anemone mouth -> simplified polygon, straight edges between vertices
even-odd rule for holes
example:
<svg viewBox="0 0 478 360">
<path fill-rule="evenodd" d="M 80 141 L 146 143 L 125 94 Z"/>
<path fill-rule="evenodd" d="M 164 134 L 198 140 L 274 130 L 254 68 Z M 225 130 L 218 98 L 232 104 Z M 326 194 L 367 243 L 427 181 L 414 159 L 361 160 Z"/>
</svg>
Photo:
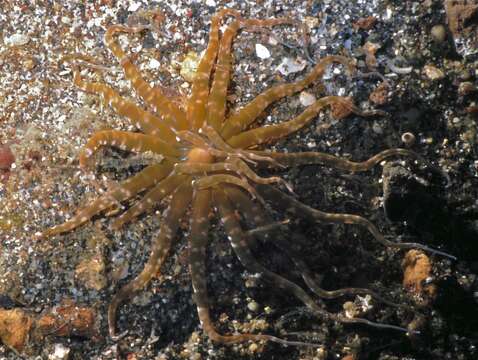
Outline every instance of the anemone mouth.
<svg viewBox="0 0 478 360">
<path fill-rule="evenodd" d="M 215 160 L 214 156 L 207 150 L 202 148 L 196 147 L 194 147 L 188 152 L 187 157 L 187 161 L 191 163 L 206 163 L 210 164 L 214 162 Z"/>
</svg>

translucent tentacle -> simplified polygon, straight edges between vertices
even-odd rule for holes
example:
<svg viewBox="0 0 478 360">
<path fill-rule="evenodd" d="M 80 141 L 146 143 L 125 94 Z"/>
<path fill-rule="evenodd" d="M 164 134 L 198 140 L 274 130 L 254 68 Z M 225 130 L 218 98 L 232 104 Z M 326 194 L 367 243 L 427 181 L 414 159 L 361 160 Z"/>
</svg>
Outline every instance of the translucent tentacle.
<svg viewBox="0 0 478 360">
<path fill-rule="evenodd" d="M 295 342 L 291 342 L 268 335 L 256 334 L 245 334 L 223 335 L 218 333 L 211 318 L 209 310 L 209 304 L 206 280 L 207 276 L 206 265 L 206 250 L 208 238 L 208 233 L 209 223 L 208 216 L 211 209 L 211 197 L 210 190 L 198 190 L 193 201 L 191 220 L 191 230 L 189 238 L 189 266 L 194 294 L 193 296 L 196 304 L 199 318 L 203 329 L 210 339 L 219 343 L 226 344 L 237 343 L 247 341 L 275 341 L 287 345 L 310 345 L 305 343 Z"/>
<path fill-rule="evenodd" d="M 219 184 L 231 184 L 239 187 L 244 189 L 251 194 L 252 197 L 257 199 L 263 203 L 263 200 L 257 193 L 253 187 L 245 180 L 233 175 L 223 174 L 219 174 L 215 175 L 209 175 L 193 181 L 193 184 L 196 189 L 202 189 L 213 188 L 218 187 Z"/>
<path fill-rule="evenodd" d="M 381 233 L 376 226 L 364 217 L 357 215 L 348 214 L 328 213 L 312 208 L 274 188 L 266 185 L 257 185 L 256 188 L 260 194 L 286 211 L 292 214 L 307 218 L 313 221 L 328 223 L 345 224 L 351 224 L 358 225 L 367 229 L 378 242 L 387 247 L 402 249 L 420 249 L 432 253 L 447 257 L 456 260 L 454 256 L 448 254 L 419 243 L 397 243 L 387 240 Z"/>
<path fill-rule="evenodd" d="M 208 45 L 205 53 L 201 59 L 197 69 L 192 87 L 191 95 L 187 104 L 187 119 L 193 129 L 199 129 L 205 123 L 207 112 L 207 100 L 209 92 L 209 84 L 212 71 L 217 55 L 219 47 L 219 30 L 222 19 L 226 16 L 232 16 L 236 18 L 240 18 L 239 12 L 229 9 L 222 9 L 215 14 L 212 18 Z"/>
<path fill-rule="evenodd" d="M 396 307 L 398 305 L 384 298 L 372 290 L 364 288 L 345 288 L 331 291 L 322 289 L 315 279 L 315 278 L 300 254 L 296 254 L 290 245 L 291 239 L 285 237 L 283 231 L 276 226 L 269 228 L 268 232 L 255 232 L 254 234 L 262 239 L 272 242 L 284 251 L 295 264 L 306 284 L 317 296 L 327 299 L 332 299 L 348 295 L 365 294 L 369 294 L 375 299 L 388 305 Z M 240 212 L 249 223 L 259 227 L 264 227 L 272 223 L 272 219 L 267 214 L 258 204 L 253 202 L 247 195 L 240 190 L 227 186 L 224 190 L 228 196 L 238 208 Z M 293 236 L 289 232 L 288 237 Z"/>
<path fill-rule="evenodd" d="M 114 229 L 118 229 L 136 217 L 150 210 L 155 206 L 163 199 L 170 194 L 183 183 L 187 181 L 188 177 L 183 175 L 178 175 L 172 174 L 160 182 L 144 195 L 144 197 L 138 201 L 126 211 L 119 216 L 115 220 L 110 226 Z"/>
<path fill-rule="evenodd" d="M 215 129 L 207 125 L 198 130 L 200 134 L 205 134 L 212 145 L 216 148 L 226 153 L 226 156 L 231 157 L 235 156 L 246 161 L 255 165 L 257 164 L 257 161 L 265 162 L 275 166 L 281 167 L 282 166 L 270 157 L 266 156 L 262 156 L 257 153 L 249 151 L 244 151 L 240 149 L 236 149 L 229 145 L 221 136 Z"/>
<path fill-rule="evenodd" d="M 255 259 L 248 246 L 248 242 L 247 235 L 243 232 L 235 213 L 235 210 L 227 196 L 220 190 L 215 190 L 214 195 L 215 203 L 220 215 L 225 230 L 229 237 L 232 246 L 239 260 L 248 271 L 261 274 L 269 281 L 273 283 L 279 288 L 291 293 L 298 299 L 304 303 L 310 311 L 320 318 L 327 319 L 332 319 L 346 323 L 363 323 L 374 327 L 395 329 L 406 332 L 407 330 L 397 326 L 377 323 L 361 318 L 348 318 L 329 313 L 318 306 L 312 298 L 298 285 L 268 270 Z M 266 185 L 260 185 L 263 187 L 270 187 Z"/>
<path fill-rule="evenodd" d="M 277 18 L 273 19 L 240 19 L 231 23 L 224 32 L 222 37 L 218 54 L 215 73 L 208 100 L 207 110 L 208 114 L 207 123 L 219 132 L 225 119 L 226 107 L 227 91 L 230 80 L 230 76 L 232 65 L 232 42 L 239 29 L 243 28 L 245 29 L 250 28 L 270 26 L 275 26 L 283 24 L 294 24 L 296 22 L 288 18 Z"/>
<path fill-rule="evenodd" d="M 176 164 L 175 169 L 178 173 L 191 174 L 189 175 L 222 171 L 231 171 L 244 176 L 256 183 L 263 184 L 282 183 L 289 191 L 293 192 L 292 187 L 290 184 L 280 177 L 275 176 L 264 178 L 257 175 L 242 159 L 232 157 L 225 162 L 209 163 L 200 163 L 196 162 L 190 163 L 180 163 Z"/>
<path fill-rule="evenodd" d="M 418 155 L 412 151 L 406 149 L 396 148 L 394 149 L 388 149 L 381 152 L 362 162 L 355 162 L 339 157 L 330 154 L 318 152 L 283 153 L 278 152 L 258 151 L 251 151 L 254 153 L 262 156 L 269 157 L 275 160 L 280 164 L 287 167 L 291 167 L 305 165 L 321 165 L 345 171 L 356 172 L 368 171 L 381 162 L 391 157 L 400 156 L 404 156 L 414 158 L 418 158 Z"/>
<path fill-rule="evenodd" d="M 147 104 L 151 106 L 162 115 L 162 121 L 178 130 L 183 130 L 188 128 L 185 113 L 158 88 L 152 88 L 147 81 L 145 81 L 138 69 L 132 62 L 130 57 L 126 55 L 115 38 L 116 33 L 137 33 L 143 31 L 146 27 L 129 27 L 121 25 L 113 25 L 108 28 L 105 34 L 105 42 L 113 54 L 118 60 L 123 68 L 125 76 L 129 81 L 138 94 Z"/>
<path fill-rule="evenodd" d="M 134 126 L 145 133 L 156 136 L 165 141 L 173 144 L 177 142 L 171 125 L 163 121 L 159 118 L 144 110 L 139 107 L 131 101 L 123 98 L 111 87 L 101 83 L 84 81 L 81 77 L 80 71 L 78 65 L 73 65 L 74 80 L 74 84 L 83 91 L 94 94 L 100 95 L 105 105 L 109 105 L 121 116 L 128 118 Z M 75 56 L 70 56 L 63 59 L 63 61 L 75 60 Z"/>
<path fill-rule="evenodd" d="M 276 85 L 260 94 L 245 106 L 234 113 L 225 121 L 221 131 L 221 134 L 226 140 L 244 130 L 255 121 L 258 117 L 269 105 L 282 98 L 289 96 L 302 90 L 310 85 L 316 80 L 321 78 L 329 65 L 336 62 L 344 65 L 351 74 L 355 69 L 351 59 L 341 56 L 327 56 L 321 60 L 305 78 L 293 83 Z"/>
<path fill-rule="evenodd" d="M 173 239 L 179 226 L 180 221 L 191 202 L 192 196 L 192 189 L 190 184 L 186 183 L 177 188 L 173 195 L 170 204 L 165 212 L 159 233 L 154 239 L 152 243 L 150 256 L 142 271 L 131 281 L 119 290 L 112 299 L 108 309 L 108 321 L 110 337 L 116 338 L 116 315 L 118 306 L 126 300 L 132 297 L 135 293 L 143 288 L 152 278 L 158 274 L 170 248 Z"/>
<path fill-rule="evenodd" d="M 246 131 L 232 137 L 227 141 L 232 147 L 244 149 L 267 142 L 276 140 L 287 136 L 303 127 L 313 120 L 324 107 L 333 105 L 334 104 L 339 104 L 350 109 L 350 111 L 360 115 L 365 115 L 364 113 L 354 106 L 345 98 L 337 96 L 328 96 L 319 99 L 313 104 L 306 108 L 302 113 L 291 120 L 274 125 L 261 127 Z"/>
<path fill-rule="evenodd" d="M 94 201 L 81 209 L 70 219 L 64 223 L 48 229 L 41 234 L 39 238 L 46 238 L 58 234 L 70 231 L 80 226 L 99 213 L 116 205 L 120 202 L 127 200 L 150 187 L 168 175 L 172 170 L 172 164 L 160 164 L 150 165 L 139 173 L 123 182 Z"/>
<path fill-rule="evenodd" d="M 89 159 L 99 148 L 101 146 L 112 146 L 117 147 L 123 150 L 127 150 L 135 152 L 145 152 L 150 151 L 156 154 L 166 157 L 173 157 L 177 158 L 183 154 L 179 149 L 155 136 L 141 134 L 124 131 L 113 130 L 97 131 L 92 135 L 80 153 L 79 158 L 80 167 L 86 167 Z"/>
</svg>

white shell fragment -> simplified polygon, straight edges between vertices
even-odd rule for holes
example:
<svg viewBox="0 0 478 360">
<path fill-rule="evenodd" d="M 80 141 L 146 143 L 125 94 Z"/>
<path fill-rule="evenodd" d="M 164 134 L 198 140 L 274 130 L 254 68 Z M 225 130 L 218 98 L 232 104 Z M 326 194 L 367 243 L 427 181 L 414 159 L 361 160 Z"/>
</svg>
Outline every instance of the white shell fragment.
<svg viewBox="0 0 478 360">
<path fill-rule="evenodd" d="M 257 57 L 261 59 L 265 59 L 270 58 L 271 54 L 270 52 L 264 45 L 257 43 L 255 46 L 256 53 Z"/>
<path fill-rule="evenodd" d="M 309 106 L 313 104 L 316 100 L 315 96 L 312 94 L 306 91 L 303 91 L 300 93 L 299 100 L 302 106 Z"/>
<path fill-rule="evenodd" d="M 68 358 L 69 357 L 70 349 L 62 344 L 58 343 L 54 345 L 54 351 L 53 353 L 48 355 L 48 359 L 51 360 L 64 360 Z"/>
<path fill-rule="evenodd" d="M 300 58 L 295 59 L 289 58 L 284 58 L 281 63 L 277 68 L 276 70 L 280 72 L 282 75 L 286 76 L 292 73 L 298 72 L 303 70 L 304 69 L 306 65 L 306 61 L 304 59 Z"/>
<path fill-rule="evenodd" d="M 150 59 L 148 66 L 151 69 L 159 69 L 161 65 L 161 64 L 158 60 L 154 59 Z"/>
<path fill-rule="evenodd" d="M 132 12 L 136 12 L 141 6 L 141 2 L 131 2 L 128 8 L 128 11 Z"/>
<path fill-rule="evenodd" d="M 5 39 L 5 44 L 9 46 L 21 46 L 25 45 L 30 41 L 30 37 L 28 35 L 22 34 L 14 34 L 9 37 Z"/>
</svg>

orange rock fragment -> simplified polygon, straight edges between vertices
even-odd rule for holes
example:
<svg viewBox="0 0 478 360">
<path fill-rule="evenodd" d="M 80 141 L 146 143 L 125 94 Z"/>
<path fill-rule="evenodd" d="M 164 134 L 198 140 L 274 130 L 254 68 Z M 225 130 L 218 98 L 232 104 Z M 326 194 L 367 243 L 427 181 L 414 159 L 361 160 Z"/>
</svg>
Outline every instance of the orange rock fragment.
<svg viewBox="0 0 478 360">
<path fill-rule="evenodd" d="M 365 62 L 368 68 L 371 69 L 375 69 L 377 66 L 376 51 L 382 46 L 379 44 L 370 42 L 366 42 L 362 47 L 362 50 L 365 55 Z"/>
<path fill-rule="evenodd" d="M 468 113 L 474 115 L 478 114 L 478 106 L 474 105 L 470 105 L 472 106 L 469 106 L 464 110 Z"/>
<path fill-rule="evenodd" d="M 430 260 L 424 253 L 418 250 L 411 250 L 407 252 L 402 263 L 402 267 L 404 272 L 403 285 L 405 289 L 410 292 L 417 303 L 423 305 L 427 305 L 436 298 L 437 289 L 435 285 L 426 283 L 427 279 L 431 277 L 432 267 Z"/>
<path fill-rule="evenodd" d="M 339 120 L 343 119 L 350 115 L 352 113 L 352 109 L 354 105 L 353 100 L 351 97 L 347 97 L 343 99 L 346 101 L 347 105 L 341 102 L 333 103 L 331 105 L 331 114 L 334 119 Z M 347 106 L 349 102 L 350 106 Z"/>
<path fill-rule="evenodd" d="M 7 181 L 9 177 L 12 164 L 15 162 L 15 158 L 11 150 L 9 145 L 0 145 L 0 181 L 5 182 L 3 181 Z"/>
<path fill-rule="evenodd" d="M 29 337 L 33 325 L 33 321 L 31 317 L 21 309 L 11 309 L 13 310 L 0 309 L 0 338 L 3 344 L 19 353 L 23 353 L 28 342 Z"/>
<path fill-rule="evenodd" d="M 376 105 L 383 105 L 389 102 L 389 95 L 390 87 L 388 83 L 389 82 L 381 82 L 372 92 L 369 96 L 369 100 Z"/>
<path fill-rule="evenodd" d="M 90 338 L 94 340 L 98 337 L 95 312 L 90 308 L 77 306 L 72 302 L 66 302 L 62 305 L 60 305 L 46 311 L 41 315 L 18 308 L 9 310 L 0 308 L 0 338 L 1 342 L 18 353 L 23 354 L 29 354 L 34 350 L 36 345 L 41 346 L 43 339 L 47 336 L 56 336 L 67 337 L 76 336 Z"/>
<path fill-rule="evenodd" d="M 15 158 L 9 146 L 7 145 L 0 145 L 0 170 L 8 170 L 10 169 L 12 164 L 15 162 Z"/>
<path fill-rule="evenodd" d="M 97 336 L 97 330 L 95 326 L 95 314 L 91 308 L 76 306 L 73 302 L 68 302 L 63 305 L 57 306 L 47 313 L 39 318 L 36 324 L 37 328 L 37 331 L 44 335 L 50 334 L 63 337 L 76 336 L 91 338 Z"/>
<path fill-rule="evenodd" d="M 456 0 L 454 1 L 445 1 L 445 8 L 447 16 L 449 26 L 450 30 L 454 36 L 458 36 L 462 33 L 467 33 L 473 30 L 473 26 L 471 25 L 476 24 L 476 19 L 478 12 L 478 4 L 472 1 L 462 0 Z"/>
<path fill-rule="evenodd" d="M 376 23 L 377 22 L 377 18 L 373 16 L 369 16 L 367 17 L 358 19 L 353 25 L 354 29 L 370 30 Z"/>
</svg>

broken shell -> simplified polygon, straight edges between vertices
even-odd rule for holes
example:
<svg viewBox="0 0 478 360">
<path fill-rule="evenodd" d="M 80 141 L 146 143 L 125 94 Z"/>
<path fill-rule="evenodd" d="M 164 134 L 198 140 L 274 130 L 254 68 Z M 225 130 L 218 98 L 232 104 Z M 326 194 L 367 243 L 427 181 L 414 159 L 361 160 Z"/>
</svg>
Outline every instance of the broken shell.
<svg viewBox="0 0 478 360">
<path fill-rule="evenodd" d="M 271 56 L 270 51 L 263 45 L 258 43 L 255 45 L 255 49 L 257 57 L 261 59 L 266 59 L 270 57 Z"/>
<path fill-rule="evenodd" d="M 22 34 L 17 34 L 19 33 L 15 34 L 14 34 L 9 37 L 5 39 L 5 44 L 8 46 L 21 46 L 25 45 L 30 41 L 30 37 L 28 35 Z"/>
</svg>

